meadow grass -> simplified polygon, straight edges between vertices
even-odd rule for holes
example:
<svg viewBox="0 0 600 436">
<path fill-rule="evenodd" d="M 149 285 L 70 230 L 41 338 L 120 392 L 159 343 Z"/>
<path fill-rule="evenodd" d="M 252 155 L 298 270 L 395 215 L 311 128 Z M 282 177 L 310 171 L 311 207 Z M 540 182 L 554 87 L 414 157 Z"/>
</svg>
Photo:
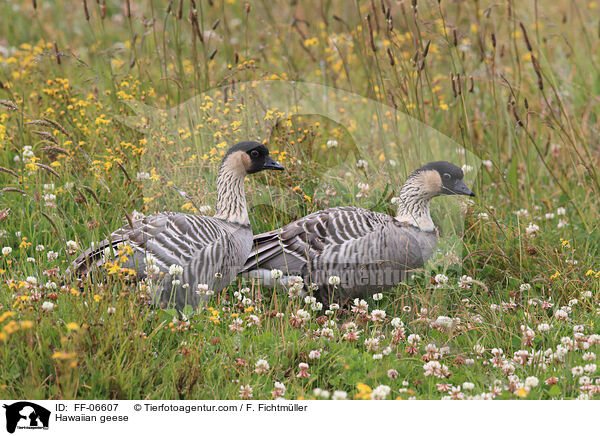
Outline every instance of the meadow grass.
<svg viewBox="0 0 600 436">
<path fill-rule="evenodd" d="M 57 0 L 53 2 L 0 2 L 3 32 L 0 36 L 0 248 L 0 397 L 40 399 L 204 399 L 273 398 L 284 394 L 284 398 L 509 398 L 595 398 L 600 390 L 596 365 L 600 342 L 599 131 L 598 3 L 593 1 L 522 2 L 372 1 L 254 2 Z M 475 202 L 465 202 L 464 235 L 460 241 L 462 268 L 439 269 L 435 263 L 377 299 L 325 312 L 309 300 L 291 297 L 281 284 L 274 293 L 248 280 L 236 281 L 199 311 L 160 310 L 149 305 L 144 293 L 121 270 L 98 271 L 98 280 L 79 284 L 65 280 L 62 273 L 81 251 L 124 224 L 126 215 L 170 210 L 210 213 L 215 204 L 214 171 L 229 144 L 248 134 L 236 124 L 235 107 L 214 99 L 206 125 L 177 125 L 177 131 L 162 135 L 160 121 L 151 135 L 123 121 L 137 115 L 131 101 L 167 110 L 216 88 L 234 90 L 246 82 L 262 80 L 310 81 L 357 94 L 396 109 L 447 136 L 483 161 L 475 186 Z M 389 164 L 388 146 L 402 159 L 400 143 L 361 145 L 369 151 L 369 166 L 357 172 L 345 180 L 347 168 L 331 174 L 325 186 L 319 176 L 357 149 L 347 127 L 320 116 L 291 117 L 270 107 L 279 121 L 261 133 L 253 129 L 287 168 L 285 175 L 261 175 L 246 184 L 254 233 L 269 230 L 328 206 L 357 205 L 393 214 L 391 199 L 402 179 Z M 378 164 L 394 183 L 378 183 L 371 175 Z M 369 184 L 361 196 L 356 182 Z"/>
</svg>

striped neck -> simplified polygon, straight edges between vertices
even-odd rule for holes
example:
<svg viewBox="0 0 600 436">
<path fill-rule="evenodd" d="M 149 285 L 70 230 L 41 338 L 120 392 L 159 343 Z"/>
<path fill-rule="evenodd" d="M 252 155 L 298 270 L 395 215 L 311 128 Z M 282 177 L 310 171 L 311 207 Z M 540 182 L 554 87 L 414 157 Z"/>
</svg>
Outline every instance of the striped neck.
<svg viewBox="0 0 600 436">
<path fill-rule="evenodd" d="M 247 209 L 244 187 L 244 180 L 246 173 L 244 168 L 229 162 L 233 159 L 227 159 L 220 165 L 219 174 L 217 180 L 217 204 L 214 217 L 239 224 L 246 225 L 250 225 Z"/>
<path fill-rule="evenodd" d="M 398 221 L 407 223 L 416 227 L 423 231 L 430 232 L 435 230 L 435 226 L 430 215 L 430 201 L 434 196 L 424 188 L 419 178 L 414 175 L 411 175 L 401 189 L 398 202 L 398 210 L 396 218 Z"/>
</svg>

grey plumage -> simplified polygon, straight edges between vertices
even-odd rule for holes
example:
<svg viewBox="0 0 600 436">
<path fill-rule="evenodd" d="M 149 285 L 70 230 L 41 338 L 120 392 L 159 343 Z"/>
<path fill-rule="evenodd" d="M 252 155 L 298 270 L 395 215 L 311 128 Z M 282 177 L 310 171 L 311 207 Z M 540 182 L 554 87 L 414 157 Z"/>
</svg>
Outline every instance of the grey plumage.
<svg viewBox="0 0 600 436">
<path fill-rule="evenodd" d="M 404 280 L 407 272 L 423 266 L 434 251 L 437 240 L 437 231 L 430 216 L 429 203 L 434 196 L 445 194 L 474 195 L 462 182 L 463 174 L 461 169 L 446 162 L 435 162 L 426 165 L 411 174 L 402 188 L 398 200 L 399 213 L 396 217 L 355 207 L 336 207 L 313 213 L 276 230 L 255 236 L 253 250 L 242 272 L 248 274 L 254 270 L 260 270 L 265 274 L 272 269 L 282 270 L 284 274 L 301 276 L 306 284 L 315 284 L 318 288 L 316 295 L 322 302 L 343 301 L 352 298 L 368 296 L 393 286 Z M 340 277 L 340 284 L 335 287 L 328 281 L 331 276 Z"/>
<path fill-rule="evenodd" d="M 144 280 L 156 303 L 182 308 L 187 304 L 197 307 L 207 296 L 198 291 L 198 285 L 205 285 L 208 290 L 218 293 L 233 280 L 242 267 L 250 252 L 252 244 L 252 232 L 248 217 L 243 183 L 245 176 L 265 169 L 284 169 L 269 157 L 268 149 L 264 145 L 253 142 L 245 142 L 236 145 L 229 150 L 220 167 L 217 182 L 218 201 L 215 216 L 211 217 L 171 212 L 159 213 L 142 218 L 112 233 L 108 238 L 86 251 L 73 262 L 72 271 L 81 274 L 88 272 L 91 265 L 101 266 L 109 262 L 119 262 L 120 269 L 133 270 L 136 280 Z M 122 255 L 128 257 L 123 261 Z"/>
</svg>

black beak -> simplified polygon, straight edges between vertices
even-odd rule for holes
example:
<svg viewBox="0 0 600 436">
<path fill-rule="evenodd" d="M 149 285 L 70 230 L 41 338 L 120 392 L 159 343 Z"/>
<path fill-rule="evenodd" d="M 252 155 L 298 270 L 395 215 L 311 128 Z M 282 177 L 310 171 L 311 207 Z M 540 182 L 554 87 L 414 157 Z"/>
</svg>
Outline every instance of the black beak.
<svg viewBox="0 0 600 436">
<path fill-rule="evenodd" d="M 285 169 L 284 167 L 272 159 L 271 157 L 267 156 L 263 165 L 263 169 L 268 170 L 279 170 L 281 171 Z"/>
<path fill-rule="evenodd" d="M 458 195 L 465 195 L 473 197 L 475 196 L 475 194 L 472 190 L 467 187 L 465 183 L 461 180 L 458 180 L 452 190 L 453 194 Z"/>
</svg>

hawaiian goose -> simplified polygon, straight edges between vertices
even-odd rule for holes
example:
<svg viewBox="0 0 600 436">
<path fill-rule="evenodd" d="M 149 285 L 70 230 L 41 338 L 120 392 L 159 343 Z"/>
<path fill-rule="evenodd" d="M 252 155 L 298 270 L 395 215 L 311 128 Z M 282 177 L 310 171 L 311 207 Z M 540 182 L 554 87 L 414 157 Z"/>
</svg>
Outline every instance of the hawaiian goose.
<svg viewBox="0 0 600 436">
<path fill-rule="evenodd" d="M 313 213 L 276 230 L 254 236 L 255 247 L 242 272 L 251 277 L 260 277 L 266 286 L 272 285 L 270 269 L 282 270 L 287 277 L 301 276 L 305 283 L 318 287 L 315 295 L 323 302 L 346 301 L 351 298 L 365 297 L 395 285 L 405 279 L 406 271 L 423 266 L 431 256 L 436 245 L 438 234 L 430 215 L 430 199 L 440 195 L 475 195 L 463 182 L 463 171 L 451 163 L 440 161 L 429 163 L 413 172 L 407 179 L 400 192 L 396 217 L 355 207 L 336 207 Z M 338 284 L 334 276 L 341 278 Z"/>
<path fill-rule="evenodd" d="M 89 272 L 91 265 L 111 267 L 117 263 L 120 271 L 128 271 L 139 280 L 144 280 L 156 304 L 181 308 L 188 304 L 194 307 L 206 299 L 210 291 L 217 293 L 227 286 L 241 269 L 251 250 L 253 237 L 248 215 L 244 189 L 244 176 L 264 170 L 284 170 L 269 155 L 269 150 L 263 144 L 248 141 L 239 143 L 229 149 L 220 166 L 217 181 L 217 201 L 216 212 L 213 217 L 172 212 L 159 213 L 142 218 L 114 232 L 106 239 L 79 256 L 72 265 L 72 270 L 80 274 Z"/>
</svg>

